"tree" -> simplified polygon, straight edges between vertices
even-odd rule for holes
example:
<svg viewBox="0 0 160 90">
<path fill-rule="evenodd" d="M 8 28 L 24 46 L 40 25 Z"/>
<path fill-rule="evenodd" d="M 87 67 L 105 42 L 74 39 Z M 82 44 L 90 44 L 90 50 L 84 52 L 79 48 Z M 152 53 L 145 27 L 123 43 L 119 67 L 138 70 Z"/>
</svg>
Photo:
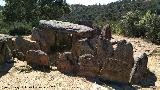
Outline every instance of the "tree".
<svg viewBox="0 0 160 90">
<path fill-rule="evenodd" d="M 25 13 L 24 2 L 21 0 L 13 0 L 15 1 L 11 0 L 5 0 L 6 2 L 6 6 L 4 6 L 3 14 L 4 16 L 4 20 L 7 21 L 12 21 L 10 22 L 17 21 L 22 21 L 25 17 Z"/>
<path fill-rule="evenodd" d="M 139 26 L 138 25 L 141 18 L 141 15 L 139 11 L 137 11 L 131 12 L 133 11 L 129 12 L 125 15 L 124 15 L 122 20 L 121 21 L 122 25 L 124 29 L 124 30 L 123 34 L 128 36 L 135 37 L 139 37 L 144 35 L 145 31 L 142 30 L 144 29 L 139 28 Z"/>
<path fill-rule="evenodd" d="M 146 31 L 145 38 L 146 38 L 151 41 L 155 43 L 156 43 L 160 44 L 160 25 L 159 27 L 160 23 L 160 16 L 156 15 L 157 14 L 152 14 L 151 11 L 148 11 L 139 22 L 139 24 L 142 28 L 143 26 Z"/>
<path fill-rule="evenodd" d="M 156 13 L 160 15 L 160 1 L 158 0 L 153 0 L 151 1 L 154 9 L 155 11 L 156 9 Z"/>
<path fill-rule="evenodd" d="M 0 5 L 0 11 L 3 10 L 3 6 Z"/>
<path fill-rule="evenodd" d="M 13 0 L 15 1 L 11 0 L 5 0 L 6 2 L 6 6 L 5 6 L 3 11 L 4 19 L 5 21 L 9 21 L 13 22 L 18 21 L 18 22 L 25 21 L 29 22 L 41 20 L 39 19 L 56 19 L 60 18 L 63 14 L 71 12 L 70 11 L 70 9 L 68 4 L 63 1 L 65 0 Z"/>
</svg>

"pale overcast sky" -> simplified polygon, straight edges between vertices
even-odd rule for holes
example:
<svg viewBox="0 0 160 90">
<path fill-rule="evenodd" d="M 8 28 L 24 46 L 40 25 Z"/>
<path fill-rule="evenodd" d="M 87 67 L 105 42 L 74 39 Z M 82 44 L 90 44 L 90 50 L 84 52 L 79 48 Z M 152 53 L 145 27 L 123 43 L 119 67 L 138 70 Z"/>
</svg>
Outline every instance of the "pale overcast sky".
<svg viewBox="0 0 160 90">
<path fill-rule="evenodd" d="M 3 5 L 4 7 L 5 2 L 2 0 L 0 0 L 0 5 Z"/>
<path fill-rule="evenodd" d="M 66 3 L 73 4 L 78 4 L 89 5 L 102 3 L 100 4 L 106 4 L 112 2 L 119 1 L 117 0 L 65 0 L 68 2 Z M 3 5 L 4 7 L 5 3 L 4 0 L 0 0 L 0 5 Z"/>
<path fill-rule="evenodd" d="M 117 1 L 119 0 L 66 0 L 67 3 L 72 4 L 82 4 L 87 5 L 100 4 L 98 3 L 102 4 L 106 4 Z"/>
</svg>

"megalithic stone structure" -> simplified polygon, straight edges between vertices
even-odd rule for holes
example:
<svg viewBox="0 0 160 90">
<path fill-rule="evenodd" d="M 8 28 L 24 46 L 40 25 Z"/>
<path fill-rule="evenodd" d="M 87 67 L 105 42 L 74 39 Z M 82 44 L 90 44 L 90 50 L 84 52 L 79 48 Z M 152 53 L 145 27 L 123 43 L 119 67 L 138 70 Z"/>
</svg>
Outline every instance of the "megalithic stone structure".
<svg viewBox="0 0 160 90">
<path fill-rule="evenodd" d="M 124 83 L 133 83 L 133 84 L 137 83 L 143 79 L 147 71 L 147 66 L 148 58 L 146 54 L 142 53 L 138 56 L 134 58 L 133 47 L 131 43 L 124 40 L 119 41 L 115 42 L 111 42 L 111 30 L 107 30 L 109 26 L 104 27 L 102 31 L 98 31 L 89 27 L 82 25 L 75 24 L 67 22 L 58 21 L 52 20 L 49 21 L 45 20 L 41 20 L 38 26 L 33 28 L 31 38 L 31 40 L 28 40 L 23 37 L 17 37 L 12 41 L 12 37 L 8 38 L 0 34 L 0 61 L 2 64 L 5 60 L 10 58 L 12 54 L 16 57 L 21 60 L 21 59 L 26 60 L 29 64 L 32 63 L 40 65 L 48 65 L 46 66 L 55 65 L 58 69 L 58 70 L 64 73 L 73 73 L 79 76 L 94 77 L 99 77 L 105 80 L 109 80 Z M 101 34 L 98 33 L 101 32 Z"/>
</svg>

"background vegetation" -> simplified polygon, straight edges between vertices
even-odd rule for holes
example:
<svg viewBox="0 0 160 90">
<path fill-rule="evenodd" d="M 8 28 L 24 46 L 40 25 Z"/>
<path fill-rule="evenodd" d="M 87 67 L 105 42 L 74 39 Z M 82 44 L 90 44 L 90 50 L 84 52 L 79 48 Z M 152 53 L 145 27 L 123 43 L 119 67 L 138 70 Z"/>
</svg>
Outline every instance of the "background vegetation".
<svg viewBox="0 0 160 90">
<path fill-rule="evenodd" d="M 0 32 L 3 33 L 7 33 L 13 35 L 25 35 L 30 33 L 33 26 L 37 25 L 38 21 L 44 19 L 49 20 L 54 19 L 58 20 L 62 15 L 70 12 L 70 8 L 68 4 L 64 1 L 66 0 L 5 0 L 6 3 L 2 10 L 2 8 L 0 8 L 1 11 L 0 16 L 1 21 L 0 24 Z"/>
<path fill-rule="evenodd" d="M 141 37 L 151 41 L 155 43 L 160 44 L 160 1 L 158 0 L 122 0 L 105 5 L 98 4 L 96 5 L 91 5 L 87 6 L 78 4 L 69 6 L 65 1 L 67 0 L 13 0 L 5 0 L 6 4 L 4 7 L 0 7 L 0 33 L 7 33 L 12 35 L 16 35 L 16 34 L 20 35 L 29 34 L 32 27 L 36 25 L 39 20 L 44 19 L 48 19 L 46 20 L 53 19 L 58 20 L 67 21 L 75 23 L 82 24 L 95 28 L 95 27 L 102 28 L 106 23 L 110 24 L 113 33 L 118 34 L 119 34 L 131 37 Z"/>
<path fill-rule="evenodd" d="M 62 20 L 67 21 L 69 21 L 75 23 L 84 22 L 88 22 L 88 21 L 92 23 L 92 27 L 97 27 L 97 26 L 101 28 L 107 23 L 109 23 L 112 29 L 112 32 L 116 34 L 120 34 L 131 37 L 141 37 L 151 41 L 155 43 L 160 44 L 160 27 L 159 29 L 160 23 L 160 1 L 158 0 L 122 0 L 115 2 L 105 5 L 97 4 L 99 5 L 92 5 L 88 6 L 80 5 L 71 5 L 72 11 L 72 12 L 62 17 Z"/>
</svg>

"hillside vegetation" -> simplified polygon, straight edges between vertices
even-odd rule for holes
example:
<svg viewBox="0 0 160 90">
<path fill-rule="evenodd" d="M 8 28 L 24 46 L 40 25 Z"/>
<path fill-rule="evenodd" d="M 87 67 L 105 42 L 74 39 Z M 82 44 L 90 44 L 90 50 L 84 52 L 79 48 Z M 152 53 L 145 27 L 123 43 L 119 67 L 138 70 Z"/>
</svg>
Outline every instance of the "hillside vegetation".
<svg viewBox="0 0 160 90">
<path fill-rule="evenodd" d="M 3 8 L 4 7 L 0 5 L 0 12 Z"/>
<path fill-rule="evenodd" d="M 0 5 L 0 21 L 2 18 L 2 12 L 3 6 Z"/>
<path fill-rule="evenodd" d="M 91 23 L 92 25 L 92 27 L 98 27 L 102 28 L 105 24 L 109 23 L 112 29 L 113 33 L 120 34 L 131 37 L 142 37 L 147 39 L 151 41 L 159 44 L 160 42 L 160 30 L 159 26 L 160 22 L 159 23 L 160 17 L 159 18 L 160 10 L 160 1 L 158 0 L 123 0 L 115 2 L 105 5 L 91 5 L 87 6 L 81 5 L 71 5 L 72 11 L 71 13 L 66 15 L 62 17 L 62 20 L 80 24 L 88 24 L 89 27 Z"/>
<path fill-rule="evenodd" d="M 1 26 L 0 27 L 0 33 L 4 33 L 14 35 L 22 35 L 29 34 L 32 27 L 37 25 L 38 21 L 42 19 L 50 20 L 53 19 L 58 20 L 67 21 L 75 23 L 82 24 L 95 28 L 99 28 L 101 29 L 104 25 L 109 24 L 110 24 L 113 33 L 131 37 L 141 37 L 158 44 L 160 44 L 160 25 L 159 27 L 160 21 L 160 1 L 158 0 L 122 0 L 105 5 L 97 4 L 99 5 L 91 5 L 87 6 L 83 5 L 73 5 L 69 6 L 65 1 L 66 0 L 55 0 L 54 2 L 51 0 L 39 0 L 35 1 L 31 0 L 15 0 L 17 1 L 6 0 L 6 5 L 3 10 L 0 14 L 0 20 L 4 19 L 2 20 L 4 21 L 0 21 Z"/>
</svg>

